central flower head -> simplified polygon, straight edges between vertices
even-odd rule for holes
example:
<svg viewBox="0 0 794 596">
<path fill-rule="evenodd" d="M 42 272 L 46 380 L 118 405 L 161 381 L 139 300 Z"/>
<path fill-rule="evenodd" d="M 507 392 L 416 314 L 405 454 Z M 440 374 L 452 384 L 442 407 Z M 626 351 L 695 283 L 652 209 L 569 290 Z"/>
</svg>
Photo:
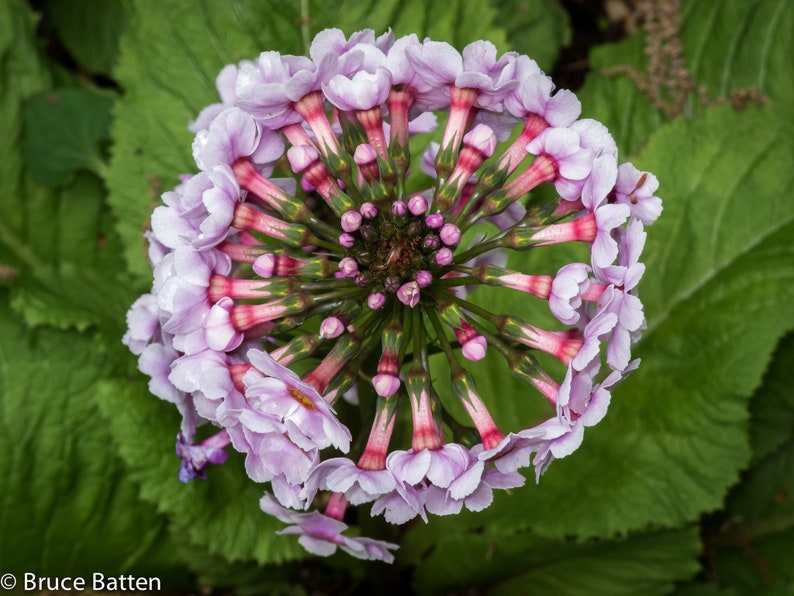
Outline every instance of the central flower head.
<svg viewBox="0 0 794 596">
<path fill-rule="evenodd" d="M 517 470 L 532 463 L 538 477 L 554 458 L 564 457 L 578 447 L 585 429 L 604 417 L 612 387 L 637 365 L 629 351 L 645 322 L 635 289 L 645 269 L 639 260 L 648 226 L 661 211 L 654 176 L 618 162 L 616 144 L 600 122 L 579 118 L 579 102 L 570 91 L 558 91 L 530 58 L 510 52 L 500 57 L 490 42 L 474 42 L 460 53 L 447 43 L 363 31 L 346 38 L 339 30 L 320 32 L 307 58 L 269 52 L 223 69 L 217 81 L 223 103 L 207 107 L 193 124 L 193 154 L 199 170 L 167 194 L 151 216 L 150 253 L 154 268 L 154 288 L 131 308 L 126 342 L 140 357 L 140 368 L 152 377 L 152 392 L 178 405 L 184 417 L 178 452 L 191 461 L 184 478 L 201 477 L 205 466 L 222 460 L 217 451 L 228 445 L 246 455 L 246 471 L 254 481 L 270 483 L 274 496 L 263 499 L 263 509 L 289 523 L 313 552 L 328 554 L 339 546 L 357 557 L 391 559 L 390 544 L 341 537 L 345 507 L 368 503 L 391 522 L 488 506 L 494 488 L 513 488 L 525 482 Z M 514 376 L 532 385 L 554 413 L 543 423 L 502 430 L 492 418 L 487 404 L 514 398 L 510 394 L 480 397 L 474 381 L 476 365 L 491 350 L 500 356 Z M 494 312 L 477 286 L 502 287 L 517 303 L 527 300 L 556 317 L 558 324 L 546 329 L 509 312 Z M 344 395 L 372 416 L 369 434 L 352 441 L 355 458 L 321 456 L 328 447 L 348 452 L 352 436 L 331 406 Z M 551 271 L 555 247 L 570 242 L 585 248 L 583 259 Z M 210 441 L 214 456 L 203 457 L 207 443 L 191 448 L 199 420 L 222 428 L 220 438 Z M 447 374 L 446 400 L 457 400 L 471 419 L 465 425 L 446 412 L 435 379 Z M 287 511 L 310 507 L 319 491 L 334 492 L 324 518 Z M 401 404 L 412 427 L 410 445 L 391 442 Z M 529 250 L 541 251 L 531 260 L 514 256 Z M 436 138 L 437 114 L 447 118 Z M 539 271 L 520 271 L 530 261 Z"/>
</svg>

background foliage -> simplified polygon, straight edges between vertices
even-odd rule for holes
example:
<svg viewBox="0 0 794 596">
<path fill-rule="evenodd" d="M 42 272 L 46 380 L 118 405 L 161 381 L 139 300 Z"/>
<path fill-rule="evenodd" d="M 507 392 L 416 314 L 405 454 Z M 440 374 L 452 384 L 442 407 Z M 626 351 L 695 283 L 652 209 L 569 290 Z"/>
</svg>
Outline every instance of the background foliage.
<svg viewBox="0 0 794 596">
<path fill-rule="evenodd" d="M 794 4 L 787 0 L 651 1 L 603 3 L 624 13 L 603 13 L 601 3 L 513 0 L 487 2 L 402 0 L 312 1 L 185 0 L 10 0 L 0 3 L 0 454 L 0 571 L 54 576 L 133 573 L 160 577 L 169 590 L 307 593 L 368 593 L 377 584 L 403 593 L 586 594 L 794 594 L 794 200 L 794 69 Z M 189 121 L 215 97 L 214 78 L 222 66 L 271 49 L 300 54 L 312 35 L 330 25 L 351 32 L 366 27 L 447 40 L 459 47 L 480 37 L 532 56 L 559 80 L 579 87 L 570 47 L 589 47 L 587 80 L 578 91 L 586 116 L 601 119 L 615 136 L 623 158 L 659 176 L 665 213 L 649 231 L 642 294 L 649 326 L 637 351 L 644 365 L 614 393 L 612 410 L 575 455 L 554 464 L 541 482 L 501 495 L 486 512 L 432 520 L 400 532 L 371 520 L 375 534 L 404 543 L 393 568 L 339 557 L 308 560 L 293 540 L 273 535 L 280 525 L 258 511 L 259 488 L 246 480 L 239 459 L 211 471 L 209 482 L 181 485 L 172 444 L 178 423 L 172 407 L 153 398 L 121 340 L 126 309 L 151 283 L 142 233 L 159 195 L 191 168 Z M 514 409 L 493 404 L 500 422 L 509 428 Z"/>
</svg>

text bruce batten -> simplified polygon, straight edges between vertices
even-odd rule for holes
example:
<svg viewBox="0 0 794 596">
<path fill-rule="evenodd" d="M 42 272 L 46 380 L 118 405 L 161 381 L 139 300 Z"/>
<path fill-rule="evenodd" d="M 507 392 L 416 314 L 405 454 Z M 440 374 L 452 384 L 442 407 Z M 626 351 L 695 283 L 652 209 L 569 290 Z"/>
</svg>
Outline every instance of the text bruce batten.
<svg viewBox="0 0 794 596">
<path fill-rule="evenodd" d="M 89 579 L 82 577 L 41 577 L 29 572 L 24 574 L 23 587 L 25 591 L 41 590 L 56 591 L 81 591 L 88 588 L 97 591 L 146 591 L 150 592 L 162 590 L 160 578 L 150 577 L 136 577 L 131 575 L 107 576 L 101 573 L 93 573 Z"/>
</svg>

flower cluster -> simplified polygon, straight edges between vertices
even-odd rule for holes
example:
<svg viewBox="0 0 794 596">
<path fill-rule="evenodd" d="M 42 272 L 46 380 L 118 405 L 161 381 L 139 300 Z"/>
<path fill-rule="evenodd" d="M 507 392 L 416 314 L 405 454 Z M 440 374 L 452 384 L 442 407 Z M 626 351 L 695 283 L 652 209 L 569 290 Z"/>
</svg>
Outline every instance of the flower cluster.
<svg viewBox="0 0 794 596">
<path fill-rule="evenodd" d="M 307 550 L 325 556 L 339 548 L 356 557 L 392 561 L 395 544 L 349 535 L 344 515 L 347 507 L 371 504 L 371 513 L 396 524 L 490 506 L 494 489 L 516 488 L 526 482 L 519 469 L 533 465 L 538 478 L 554 459 L 569 455 L 581 444 L 584 430 L 604 418 L 613 386 L 638 365 L 630 350 L 644 326 L 643 307 L 637 296 L 645 231 L 661 212 L 655 176 L 618 162 L 616 145 L 602 123 L 580 117 L 580 103 L 572 92 L 557 89 L 531 58 L 514 53 L 498 54 L 492 43 L 478 40 L 459 52 L 447 43 L 362 31 L 347 37 L 339 30 L 325 30 L 312 41 L 309 58 L 269 52 L 223 69 L 216 82 L 223 102 L 205 108 L 191 126 L 197 174 L 186 175 L 153 212 L 149 237 L 153 287 L 130 308 L 125 342 L 136 355 L 155 395 L 176 404 L 183 419 L 177 443 L 182 481 L 205 476 L 207 465 L 223 463 L 230 447 L 245 455 L 246 472 L 253 481 L 270 484 L 260 508 L 286 523 Z M 499 428 L 475 385 L 476 364 L 490 352 L 548 403 L 549 419 L 525 428 Z M 477 297 L 490 285 L 550 311 L 559 324 L 545 329 L 514 314 L 494 313 Z M 558 269 L 527 272 L 507 268 L 510 263 L 545 262 L 558 245 L 578 245 L 583 259 Z M 445 400 L 457 400 L 471 419 L 461 422 L 443 408 L 441 389 L 430 380 L 448 374 Z M 336 412 L 343 397 L 346 411 L 361 410 L 345 425 Z M 218 430 L 199 443 L 196 429 L 207 422 Z"/>
</svg>

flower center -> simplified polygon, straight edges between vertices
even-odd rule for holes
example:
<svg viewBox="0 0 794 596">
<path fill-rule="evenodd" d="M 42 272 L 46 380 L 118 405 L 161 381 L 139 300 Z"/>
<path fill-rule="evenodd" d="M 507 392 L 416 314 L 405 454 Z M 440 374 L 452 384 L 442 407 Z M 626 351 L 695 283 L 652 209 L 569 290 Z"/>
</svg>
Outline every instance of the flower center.
<svg viewBox="0 0 794 596">
<path fill-rule="evenodd" d="M 291 386 L 287 386 L 287 392 L 290 397 L 296 401 L 300 405 L 306 409 L 311 410 L 316 410 L 316 407 L 313 401 L 307 396 L 299 390 Z"/>
<path fill-rule="evenodd" d="M 343 227 L 346 231 L 340 238 L 340 243 L 345 249 L 346 256 L 340 262 L 340 271 L 343 277 L 354 278 L 358 286 L 376 292 L 396 293 L 407 284 L 414 284 L 420 288 L 428 287 L 434 278 L 442 277 L 452 263 L 452 248 L 460 241 L 460 232 L 454 225 L 446 224 L 442 214 L 427 214 L 428 204 L 422 196 L 415 196 L 407 204 L 397 200 L 387 212 L 369 203 L 359 211 L 349 211 L 342 216 Z"/>
</svg>

